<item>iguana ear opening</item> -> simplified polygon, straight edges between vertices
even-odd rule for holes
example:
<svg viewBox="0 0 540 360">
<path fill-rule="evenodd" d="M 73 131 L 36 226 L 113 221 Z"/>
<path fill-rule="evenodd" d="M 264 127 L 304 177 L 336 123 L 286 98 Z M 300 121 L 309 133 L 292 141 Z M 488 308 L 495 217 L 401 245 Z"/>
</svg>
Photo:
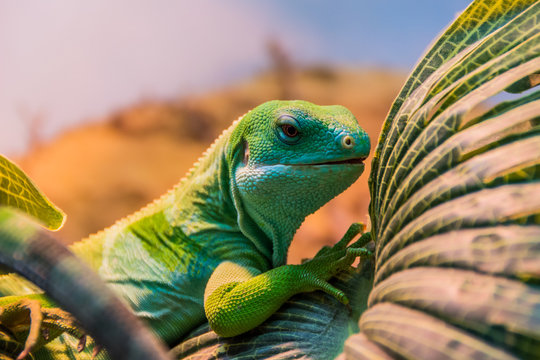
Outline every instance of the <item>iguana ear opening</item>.
<svg viewBox="0 0 540 360">
<path fill-rule="evenodd" d="M 243 164 L 246 165 L 248 164 L 250 152 L 249 149 L 249 143 L 246 141 L 244 141 L 244 151 Z"/>
</svg>

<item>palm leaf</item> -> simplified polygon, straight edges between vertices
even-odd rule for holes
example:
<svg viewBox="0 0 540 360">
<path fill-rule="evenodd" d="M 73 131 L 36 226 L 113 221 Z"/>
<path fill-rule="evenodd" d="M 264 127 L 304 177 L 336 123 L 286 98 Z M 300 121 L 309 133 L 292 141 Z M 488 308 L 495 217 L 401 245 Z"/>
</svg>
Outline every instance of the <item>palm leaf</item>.
<svg viewBox="0 0 540 360">
<path fill-rule="evenodd" d="M 502 348 L 506 348 L 518 356 L 531 358 L 540 353 L 540 313 L 536 309 L 540 301 L 540 289 L 520 282 L 499 277 L 477 273 L 473 271 L 431 267 L 418 267 L 418 268 L 401 271 L 374 288 L 370 296 L 369 302 L 371 307 L 379 303 L 390 303 L 397 304 L 429 314 L 443 320 L 468 332 Z"/>
<path fill-rule="evenodd" d="M 540 1 L 478 1 L 472 3 L 435 43 L 413 72 L 392 107 L 383 128 L 372 166 L 370 177 L 372 231 L 376 242 L 376 271 L 368 308 L 360 319 L 361 335 L 355 335 L 346 342 L 345 356 L 352 359 L 362 348 L 383 358 L 429 359 L 460 358 L 536 358 L 540 351 L 540 221 L 540 90 L 534 90 L 540 68 Z M 497 95 L 505 91 L 521 93 L 506 101 L 497 101 Z"/>
<path fill-rule="evenodd" d="M 373 344 L 384 350 L 385 355 L 391 358 L 418 359 L 506 359 L 518 360 L 519 358 L 493 344 L 484 341 L 481 337 L 475 336 L 455 326 L 449 324 L 424 312 L 387 302 L 373 306 L 370 310 L 363 315 L 360 321 L 362 332 L 367 336 L 367 344 Z"/>
<path fill-rule="evenodd" d="M 412 106 L 408 103 L 414 103 L 422 100 L 431 86 L 438 80 L 438 76 L 432 76 L 435 71 L 445 72 L 461 58 L 457 55 L 506 24 L 524 12 L 537 1 L 530 1 L 486 0 L 473 2 L 449 27 L 434 43 L 412 72 L 393 104 L 383 126 L 372 164 L 372 173 L 370 177 L 370 194 L 376 194 L 376 188 L 380 187 L 380 174 L 385 168 L 379 164 L 386 164 L 386 159 L 408 120 Z M 380 199 L 374 199 L 371 206 L 371 217 L 377 212 Z M 535 19 L 531 19 L 531 26 L 535 26 Z"/>
</svg>

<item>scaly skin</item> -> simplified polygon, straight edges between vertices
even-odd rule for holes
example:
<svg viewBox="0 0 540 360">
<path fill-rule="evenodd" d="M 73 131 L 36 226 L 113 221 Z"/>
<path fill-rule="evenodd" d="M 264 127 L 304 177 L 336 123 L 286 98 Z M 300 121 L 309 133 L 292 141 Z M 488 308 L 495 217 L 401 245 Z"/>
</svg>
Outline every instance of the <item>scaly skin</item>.
<svg viewBox="0 0 540 360">
<path fill-rule="evenodd" d="M 369 153 L 369 138 L 348 110 L 340 106 L 318 106 L 302 101 L 271 101 L 256 108 L 237 121 L 218 138 L 189 173 L 175 188 L 139 212 L 118 222 L 114 226 L 73 245 L 71 249 L 88 263 L 166 343 L 174 344 L 193 328 L 208 319 L 212 328 L 221 336 L 232 336 L 250 330 L 265 320 L 293 294 L 320 289 L 329 293 L 346 305 L 348 301 L 342 292 L 326 282 L 331 276 L 349 266 L 355 258 L 366 253 L 357 243 L 347 247 L 348 241 L 361 230 L 357 225 L 336 247 L 323 250 L 313 259 L 301 265 L 285 265 L 288 248 L 295 232 L 306 217 L 351 185 L 362 173 L 364 166 L 361 162 Z M 44 348 L 34 353 L 39 358 L 51 358 Z M 0 292 L 6 288 L 0 279 Z"/>
</svg>

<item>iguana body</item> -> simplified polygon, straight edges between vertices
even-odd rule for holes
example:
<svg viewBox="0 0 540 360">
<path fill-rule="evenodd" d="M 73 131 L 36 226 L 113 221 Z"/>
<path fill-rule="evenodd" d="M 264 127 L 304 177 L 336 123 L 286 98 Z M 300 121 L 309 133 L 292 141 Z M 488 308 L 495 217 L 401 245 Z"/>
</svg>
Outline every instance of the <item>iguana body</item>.
<svg viewBox="0 0 540 360">
<path fill-rule="evenodd" d="M 330 293 L 346 303 L 343 294 L 326 282 L 330 276 L 351 263 L 362 252 L 356 248 L 347 249 L 345 244 L 334 251 L 326 251 L 310 262 L 297 266 L 285 266 L 288 247 L 296 230 L 307 216 L 352 184 L 363 171 L 362 161 L 369 153 L 369 139 L 350 112 L 341 106 L 321 107 L 302 101 L 272 101 L 259 106 L 237 121 L 218 138 L 184 179 L 168 193 L 137 213 L 118 222 L 114 226 L 73 245 L 71 249 L 89 264 L 116 293 L 167 343 L 174 344 L 207 318 L 215 331 L 222 336 L 231 336 L 247 331 L 265 320 L 288 298 L 296 293 L 320 289 Z M 36 352 L 36 356 L 46 358 L 50 355 L 43 349 Z M 55 343 L 66 340 L 65 335 Z"/>
</svg>

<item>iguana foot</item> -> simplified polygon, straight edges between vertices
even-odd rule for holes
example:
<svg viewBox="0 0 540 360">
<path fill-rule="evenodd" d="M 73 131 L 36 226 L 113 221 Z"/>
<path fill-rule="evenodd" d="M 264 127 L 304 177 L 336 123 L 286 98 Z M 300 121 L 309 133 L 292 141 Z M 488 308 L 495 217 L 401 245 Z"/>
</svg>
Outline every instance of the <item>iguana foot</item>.
<svg viewBox="0 0 540 360">
<path fill-rule="evenodd" d="M 322 290 L 335 298 L 344 305 L 348 306 L 349 300 L 344 292 L 331 285 L 328 281 L 331 277 L 342 271 L 346 271 L 351 270 L 351 266 L 357 258 L 369 258 L 373 256 L 373 253 L 364 247 L 372 240 L 370 233 L 363 233 L 365 225 L 358 223 L 353 223 L 340 241 L 331 247 L 324 247 L 317 253 L 313 259 L 309 260 L 298 266 L 298 269 L 301 273 L 300 279 L 309 290 Z M 359 234 L 361 234 L 360 238 L 349 246 L 349 243 Z"/>
<path fill-rule="evenodd" d="M 2 298 L 2 304 L 0 307 L 0 324 L 1 330 L 14 340 L 24 344 L 23 350 L 19 354 L 16 359 L 19 360 L 25 359 L 30 353 L 34 349 L 45 344 L 65 332 L 82 339 L 84 334 L 72 316 L 68 313 L 58 308 L 43 308 L 39 300 L 17 296 Z M 84 349 L 85 341 L 80 346 Z"/>
</svg>

